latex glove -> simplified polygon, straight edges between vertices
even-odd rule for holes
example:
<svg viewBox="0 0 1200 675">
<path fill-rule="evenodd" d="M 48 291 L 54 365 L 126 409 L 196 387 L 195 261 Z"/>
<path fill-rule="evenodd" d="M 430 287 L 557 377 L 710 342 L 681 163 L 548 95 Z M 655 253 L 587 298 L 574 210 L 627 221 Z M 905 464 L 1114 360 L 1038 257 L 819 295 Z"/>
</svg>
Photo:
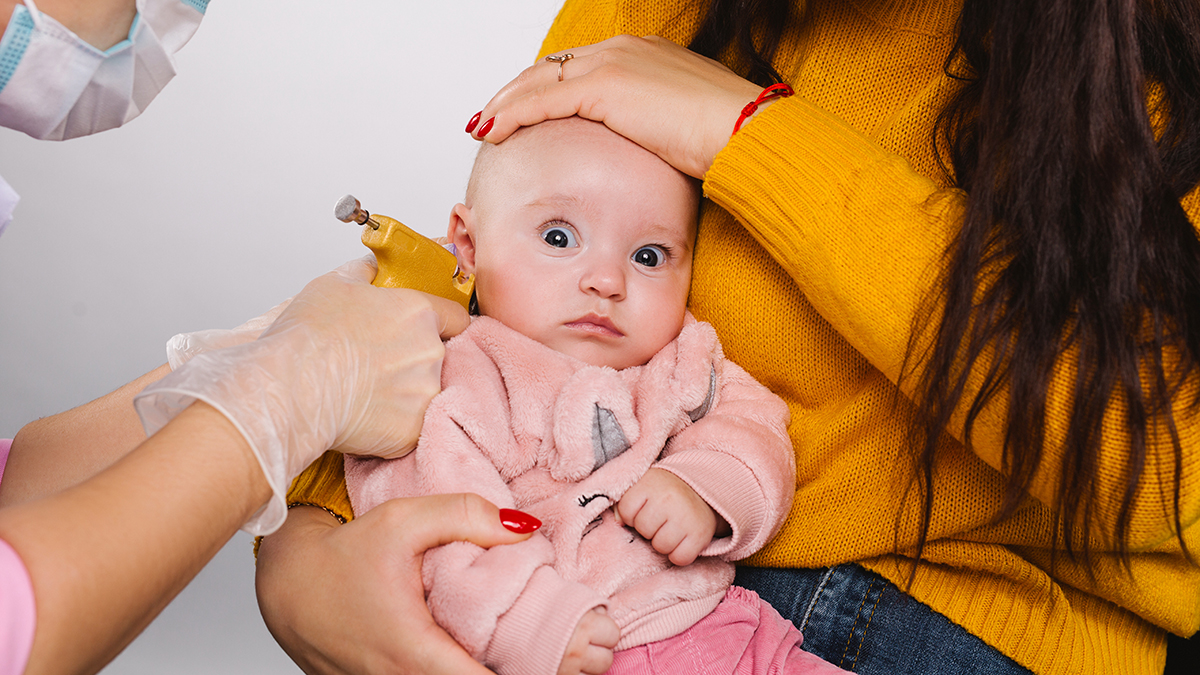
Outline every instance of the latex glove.
<svg viewBox="0 0 1200 675">
<path fill-rule="evenodd" d="M 272 499 L 242 528 L 255 536 L 275 531 L 286 517 L 285 495 L 292 479 L 330 447 L 351 454 L 398 458 L 415 447 L 426 406 L 440 390 L 440 373 L 444 347 L 441 338 L 462 332 L 470 318 L 458 303 L 407 289 L 383 289 L 369 285 L 375 273 L 374 258 L 368 257 L 346 265 L 311 282 L 257 340 L 201 354 L 135 397 L 134 404 L 149 436 L 197 399 L 204 401 L 226 416 L 249 442 L 274 493 Z"/>
<path fill-rule="evenodd" d="M 499 143 L 521 126 L 529 126 L 550 119 L 578 116 L 603 123 L 609 128 L 650 150 L 679 170 L 694 177 L 703 178 L 718 151 L 727 144 L 741 110 L 758 96 L 763 87 L 743 79 L 720 63 L 701 56 L 666 39 L 653 36 L 644 38 L 625 35 L 612 38 L 596 44 L 565 50 L 574 56 L 563 64 L 563 82 L 558 81 L 559 64 L 541 61 L 527 69 L 497 93 L 481 112 L 473 134 L 490 142 Z"/>
<path fill-rule="evenodd" d="M 501 527 L 496 506 L 476 495 L 438 495 L 389 500 L 343 526 L 319 508 L 297 507 L 280 531 L 262 540 L 257 561 L 256 588 L 262 616 L 272 634 L 287 653 L 309 675 L 333 675 L 383 672 L 431 675 L 485 675 L 491 672 L 475 661 L 433 620 L 426 603 L 421 568 L 424 550 L 460 539 L 485 547 L 514 543 L 529 538 L 528 527 L 518 534 Z"/>
<path fill-rule="evenodd" d="M 174 335 L 166 344 L 168 363 L 171 370 L 175 370 L 195 356 L 202 353 L 245 343 L 256 339 L 268 328 L 290 303 L 293 298 L 288 298 L 262 315 L 255 317 L 232 329 L 210 329 Z"/>
</svg>

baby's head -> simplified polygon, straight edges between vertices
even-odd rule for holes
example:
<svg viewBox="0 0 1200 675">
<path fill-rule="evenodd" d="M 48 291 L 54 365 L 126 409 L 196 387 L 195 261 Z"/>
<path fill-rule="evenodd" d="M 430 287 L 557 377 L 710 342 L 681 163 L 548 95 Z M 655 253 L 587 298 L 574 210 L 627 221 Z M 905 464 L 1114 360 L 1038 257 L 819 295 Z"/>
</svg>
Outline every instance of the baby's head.
<svg viewBox="0 0 1200 675">
<path fill-rule="evenodd" d="M 480 312 L 551 348 L 591 364 L 619 369 L 643 364 L 679 334 L 683 324 L 689 286 L 699 198 L 697 184 L 653 154 L 598 123 L 572 118 L 525 127 L 498 145 L 484 144 L 477 157 L 464 203 L 453 207 L 447 237 L 456 247 L 461 270 L 476 275 L 475 288 Z"/>
</svg>

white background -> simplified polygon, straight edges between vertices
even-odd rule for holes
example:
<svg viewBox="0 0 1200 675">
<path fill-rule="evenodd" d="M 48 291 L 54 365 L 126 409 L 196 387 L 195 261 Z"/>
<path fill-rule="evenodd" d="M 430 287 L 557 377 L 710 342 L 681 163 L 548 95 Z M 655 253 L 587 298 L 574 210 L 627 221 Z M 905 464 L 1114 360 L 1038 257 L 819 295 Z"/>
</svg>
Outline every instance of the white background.
<svg viewBox="0 0 1200 675">
<path fill-rule="evenodd" d="M 11 437 L 24 423 L 95 399 L 165 361 L 164 342 L 176 332 L 237 325 L 298 291 L 310 279 L 363 253 L 356 228 L 333 220 L 332 206 L 345 192 L 357 195 L 367 209 L 391 216 L 428 235 L 443 235 L 452 205 L 461 198 L 476 145 L 462 129 L 497 89 L 530 63 L 563 0 L 404 2 L 393 0 L 214 0 L 194 39 L 177 56 L 178 75 L 143 115 L 124 128 L 62 143 L 36 141 L 9 129 L 0 129 L 0 172 L 22 197 L 12 224 L 0 239 L 0 438 Z M 299 673 L 266 631 L 254 601 L 251 538 L 240 533 L 140 638 L 103 672 L 107 674 Z"/>
</svg>

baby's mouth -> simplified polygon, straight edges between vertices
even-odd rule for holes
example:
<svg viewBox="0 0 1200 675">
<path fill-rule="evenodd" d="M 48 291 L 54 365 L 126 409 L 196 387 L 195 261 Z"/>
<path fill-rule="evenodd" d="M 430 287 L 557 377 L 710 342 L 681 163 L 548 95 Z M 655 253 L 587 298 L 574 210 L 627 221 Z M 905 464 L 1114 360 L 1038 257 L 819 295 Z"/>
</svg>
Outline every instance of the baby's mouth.
<svg viewBox="0 0 1200 675">
<path fill-rule="evenodd" d="M 624 335 L 609 318 L 593 314 L 588 315 L 567 323 L 568 327 L 607 337 L 623 337 Z"/>
</svg>

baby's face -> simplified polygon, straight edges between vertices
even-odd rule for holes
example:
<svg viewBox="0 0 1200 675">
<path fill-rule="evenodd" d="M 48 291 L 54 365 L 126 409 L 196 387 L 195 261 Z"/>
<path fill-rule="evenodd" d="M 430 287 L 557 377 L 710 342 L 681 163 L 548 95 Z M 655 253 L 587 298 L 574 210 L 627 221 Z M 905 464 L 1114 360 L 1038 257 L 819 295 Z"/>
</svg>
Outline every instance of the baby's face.
<svg viewBox="0 0 1200 675">
<path fill-rule="evenodd" d="M 470 207 L 459 205 L 451 218 L 449 237 L 458 247 L 462 267 L 475 273 L 479 311 L 554 349 L 592 364 L 620 369 L 645 363 L 681 331 L 689 289 L 698 196 L 690 180 L 651 153 L 595 123 L 573 119 L 537 125 L 495 147 L 475 171 L 484 171 L 469 197 Z"/>
</svg>

